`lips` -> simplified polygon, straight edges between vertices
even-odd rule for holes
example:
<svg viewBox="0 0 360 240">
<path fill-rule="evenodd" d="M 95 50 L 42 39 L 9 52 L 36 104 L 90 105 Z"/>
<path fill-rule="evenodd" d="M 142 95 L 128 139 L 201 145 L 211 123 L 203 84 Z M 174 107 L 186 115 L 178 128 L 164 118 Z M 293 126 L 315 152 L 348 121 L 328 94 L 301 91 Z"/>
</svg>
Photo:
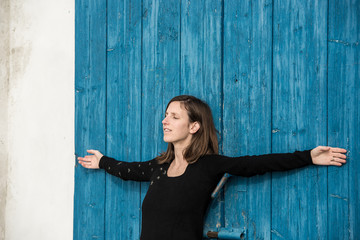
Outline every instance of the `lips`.
<svg viewBox="0 0 360 240">
<path fill-rule="evenodd" d="M 170 132 L 171 130 L 167 128 L 163 128 L 163 131 L 166 132 Z"/>
</svg>

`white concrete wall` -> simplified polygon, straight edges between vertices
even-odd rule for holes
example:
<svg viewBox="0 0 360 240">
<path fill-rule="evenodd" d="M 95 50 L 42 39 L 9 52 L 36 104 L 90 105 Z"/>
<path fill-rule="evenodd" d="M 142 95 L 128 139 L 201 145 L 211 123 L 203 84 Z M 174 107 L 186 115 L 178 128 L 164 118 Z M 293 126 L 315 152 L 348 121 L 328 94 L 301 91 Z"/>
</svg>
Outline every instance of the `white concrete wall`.
<svg viewBox="0 0 360 240">
<path fill-rule="evenodd" d="M 9 0 L 1 0 L 0 3 L 0 67 L 0 239 L 4 239 L 5 229 L 5 214 L 6 198 L 7 180 L 7 176 L 8 146 L 7 127 L 8 125 L 7 118 L 8 106 L 7 108 L 8 100 L 8 92 L 9 70 L 9 20 L 10 16 L 9 11 Z"/>
<path fill-rule="evenodd" d="M 1 108 L 7 103 L 7 129 L 6 138 L 8 142 L 0 147 L 7 150 L 3 153 L 7 156 L 7 186 L 5 214 L 5 240 L 14 240 L 33 239 L 39 240 L 72 239 L 73 213 L 74 159 L 74 0 L 7 0 L 10 6 L 9 11 L 9 77 L 7 102 L 0 100 Z"/>
</svg>

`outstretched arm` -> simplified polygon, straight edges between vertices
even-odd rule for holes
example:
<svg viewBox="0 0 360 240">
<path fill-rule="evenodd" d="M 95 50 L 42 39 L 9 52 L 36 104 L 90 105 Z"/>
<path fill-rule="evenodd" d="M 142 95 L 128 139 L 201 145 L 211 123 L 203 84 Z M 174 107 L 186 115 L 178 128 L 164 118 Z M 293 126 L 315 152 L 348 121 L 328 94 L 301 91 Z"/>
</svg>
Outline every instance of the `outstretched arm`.
<svg viewBox="0 0 360 240">
<path fill-rule="evenodd" d="M 99 169 L 99 168 L 103 169 L 108 173 L 124 180 L 145 181 L 149 181 L 151 177 L 159 165 L 157 163 L 156 158 L 149 161 L 141 162 L 129 162 L 119 161 L 109 157 L 103 155 L 97 150 L 87 150 L 88 154 L 89 153 L 93 155 L 88 155 L 84 157 L 78 157 L 79 164 L 86 168 L 91 169 Z"/>
<path fill-rule="evenodd" d="M 346 163 L 346 157 L 345 153 L 347 152 L 346 149 L 329 147 L 330 146 L 319 146 L 311 150 L 311 152 L 310 152 L 313 164 L 318 165 L 328 165 L 341 166 Z"/>
<path fill-rule="evenodd" d="M 319 146 L 311 150 L 297 151 L 293 153 L 277 153 L 258 155 L 235 157 L 231 157 L 216 155 L 208 156 L 207 163 L 205 167 L 211 176 L 218 176 L 227 173 L 234 175 L 248 177 L 274 171 L 284 171 L 304 167 L 311 164 L 320 165 L 327 165 L 340 166 L 346 162 L 346 149 Z"/>
<path fill-rule="evenodd" d="M 326 146 L 318 146 L 310 151 L 310 153 L 311 159 L 313 164 L 318 165 L 328 165 L 341 166 L 346 163 L 346 157 L 345 153 L 347 152 L 346 149 L 338 148 L 334 148 Z M 211 196 L 213 198 L 215 198 L 220 190 L 227 180 L 231 175 L 230 175 L 226 173 L 222 178 L 213 192 Z"/>
</svg>

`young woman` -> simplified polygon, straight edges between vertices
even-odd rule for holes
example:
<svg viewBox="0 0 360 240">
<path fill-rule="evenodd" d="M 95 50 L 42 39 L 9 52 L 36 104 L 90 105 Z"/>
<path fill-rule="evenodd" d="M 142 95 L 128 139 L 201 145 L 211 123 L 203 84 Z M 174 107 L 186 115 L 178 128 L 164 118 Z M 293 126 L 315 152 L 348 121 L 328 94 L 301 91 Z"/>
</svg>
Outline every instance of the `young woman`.
<svg viewBox="0 0 360 240">
<path fill-rule="evenodd" d="M 183 95 L 172 98 L 167 106 L 163 123 L 164 141 L 169 144 L 166 152 L 149 161 L 143 162 L 123 162 L 104 156 L 98 150 L 87 150 L 91 155 L 77 158 L 83 167 L 93 169 L 101 168 L 111 174 L 124 180 L 149 181 L 150 185 L 142 206 L 142 225 L 141 240 L 173 240 L 178 239 L 197 240 L 202 239 L 204 215 L 211 198 L 211 194 L 224 173 L 247 177 L 272 171 L 284 171 L 302 167 L 313 164 L 320 165 L 329 165 L 340 166 L 346 162 L 345 149 L 319 146 L 311 150 L 303 151 L 296 151 L 292 153 L 270 154 L 255 156 L 230 157 L 218 155 L 218 146 L 217 133 L 213 121 L 211 110 L 207 104 L 193 96 Z"/>
</svg>

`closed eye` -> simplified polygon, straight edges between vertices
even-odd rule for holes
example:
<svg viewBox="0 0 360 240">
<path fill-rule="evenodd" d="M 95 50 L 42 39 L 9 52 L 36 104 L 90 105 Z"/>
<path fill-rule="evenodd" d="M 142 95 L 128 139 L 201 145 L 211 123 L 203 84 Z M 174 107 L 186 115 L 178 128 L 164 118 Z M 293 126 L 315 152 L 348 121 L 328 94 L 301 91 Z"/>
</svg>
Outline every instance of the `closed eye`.
<svg viewBox="0 0 360 240">
<path fill-rule="evenodd" d="M 173 119 L 179 119 L 179 117 L 173 113 L 171 113 Z M 166 112 L 164 117 L 166 118 L 168 116 L 168 112 L 167 114 Z"/>
</svg>

